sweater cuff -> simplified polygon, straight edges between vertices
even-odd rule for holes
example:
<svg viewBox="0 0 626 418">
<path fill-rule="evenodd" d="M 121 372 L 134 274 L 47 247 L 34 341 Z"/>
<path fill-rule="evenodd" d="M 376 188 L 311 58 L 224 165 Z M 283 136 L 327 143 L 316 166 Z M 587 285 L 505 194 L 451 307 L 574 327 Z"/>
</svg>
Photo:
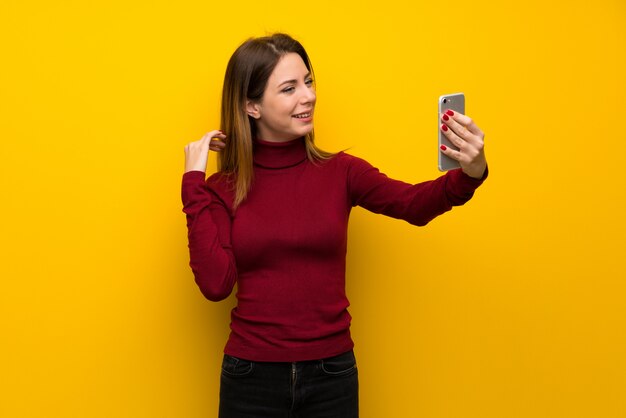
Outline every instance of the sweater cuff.
<svg viewBox="0 0 626 418">
<path fill-rule="evenodd" d="M 483 176 L 479 179 L 472 177 L 468 175 L 460 169 L 451 170 L 450 174 L 456 177 L 454 180 L 458 183 L 458 185 L 464 188 L 476 188 L 481 185 L 488 176 L 489 172 L 488 166 L 486 166 Z"/>
<path fill-rule="evenodd" d="M 483 175 L 480 179 L 478 179 L 471 177 L 465 173 L 460 168 L 449 171 L 447 175 L 449 176 L 448 183 L 447 181 L 448 196 L 452 204 L 456 206 L 462 204 L 471 198 L 475 189 L 481 185 L 488 176 L 488 166 L 487 166 Z"/>
<path fill-rule="evenodd" d="M 181 192 L 181 198 L 185 209 L 191 203 L 199 201 L 204 201 L 208 198 L 210 198 L 206 184 L 205 173 L 201 171 L 190 171 L 183 174 Z"/>
<path fill-rule="evenodd" d="M 206 176 L 205 172 L 197 170 L 193 170 L 195 171 L 189 171 L 184 173 L 183 176 L 183 183 L 196 183 L 200 180 L 204 183 L 206 180 Z"/>
</svg>

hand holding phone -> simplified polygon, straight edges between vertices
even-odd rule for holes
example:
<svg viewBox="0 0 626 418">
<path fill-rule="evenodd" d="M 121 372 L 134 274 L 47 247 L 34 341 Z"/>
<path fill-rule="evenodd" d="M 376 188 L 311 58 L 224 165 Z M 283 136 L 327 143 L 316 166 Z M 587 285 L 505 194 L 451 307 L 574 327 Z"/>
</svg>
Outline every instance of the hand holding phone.
<svg viewBox="0 0 626 418">
<path fill-rule="evenodd" d="M 439 170 L 444 171 L 460 167 L 464 173 L 471 177 L 479 179 L 483 177 L 487 166 L 484 150 L 484 134 L 471 118 L 465 115 L 465 98 L 463 92 L 441 96 L 439 100 L 439 118 L 438 122 L 439 144 Z"/>
</svg>

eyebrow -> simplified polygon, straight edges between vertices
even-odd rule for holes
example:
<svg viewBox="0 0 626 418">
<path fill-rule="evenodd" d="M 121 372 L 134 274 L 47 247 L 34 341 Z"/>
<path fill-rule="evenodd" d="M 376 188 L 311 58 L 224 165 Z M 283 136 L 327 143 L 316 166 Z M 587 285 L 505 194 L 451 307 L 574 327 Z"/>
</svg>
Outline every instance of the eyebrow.
<svg viewBox="0 0 626 418">
<path fill-rule="evenodd" d="M 298 81 L 295 79 L 290 79 L 292 80 L 287 80 L 282 82 L 278 85 L 279 89 L 283 84 L 291 83 L 295 83 Z M 310 77 L 311 76 L 311 72 L 308 72 L 304 77 L 305 79 Z"/>
</svg>

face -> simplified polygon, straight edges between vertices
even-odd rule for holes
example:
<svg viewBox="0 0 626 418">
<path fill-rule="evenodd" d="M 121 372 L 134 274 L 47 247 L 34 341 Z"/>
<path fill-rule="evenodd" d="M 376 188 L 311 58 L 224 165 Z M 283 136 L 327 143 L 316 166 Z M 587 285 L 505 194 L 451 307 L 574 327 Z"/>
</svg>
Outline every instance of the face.
<svg viewBox="0 0 626 418">
<path fill-rule="evenodd" d="M 282 142 L 292 140 L 304 136 L 313 129 L 313 112 L 316 100 L 315 92 L 311 75 L 301 57 L 295 53 L 288 53 L 280 58 L 269 79 L 262 98 L 260 102 L 248 102 L 247 111 L 256 120 L 257 132 L 258 137 L 264 140 L 276 142 Z"/>
</svg>

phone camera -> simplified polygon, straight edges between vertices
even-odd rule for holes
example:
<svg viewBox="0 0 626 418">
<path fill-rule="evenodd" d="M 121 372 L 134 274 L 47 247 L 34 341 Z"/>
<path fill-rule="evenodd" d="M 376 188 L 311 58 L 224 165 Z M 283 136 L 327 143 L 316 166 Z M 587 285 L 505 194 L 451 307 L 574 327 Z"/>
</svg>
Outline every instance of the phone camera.
<svg viewBox="0 0 626 418">
<path fill-rule="evenodd" d="M 448 101 L 448 99 L 446 98 L 445 99 L 444 97 L 443 102 L 445 105 Z"/>
</svg>

